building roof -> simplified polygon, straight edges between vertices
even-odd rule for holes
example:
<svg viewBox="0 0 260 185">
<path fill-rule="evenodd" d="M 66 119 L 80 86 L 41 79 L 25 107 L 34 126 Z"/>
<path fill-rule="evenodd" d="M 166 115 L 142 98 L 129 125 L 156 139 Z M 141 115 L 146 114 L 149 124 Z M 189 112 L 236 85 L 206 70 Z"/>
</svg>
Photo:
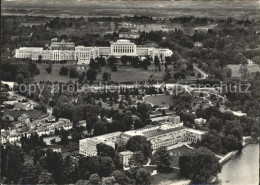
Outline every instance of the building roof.
<svg viewBox="0 0 260 185">
<path fill-rule="evenodd" d="M 157 132 L 156 132 L 145 134 L 144 133 L 145 138 L 146 136 L 147 138 L 156 136 L 171 132 L 182 130 L 187 128 L 185 126 L 181 126 L 181 127 L 172 128 L 165 130 L 160 130 L 159 128 Z"/>
<path fill-rule="evenodd" d="M 16 103 L 14 106 L 14 108 L 20 109 L 24 109 L 29 105 L 31 104 L 29 103 L 24 103 L 18 102 L 20 103 Z"/>
<path fill-rule="evenodd" d="M 121 155 L 132 155 L 134 153 L 130 151 L 124 151 L 122 152 L 118 153 Z"/>
</svg>

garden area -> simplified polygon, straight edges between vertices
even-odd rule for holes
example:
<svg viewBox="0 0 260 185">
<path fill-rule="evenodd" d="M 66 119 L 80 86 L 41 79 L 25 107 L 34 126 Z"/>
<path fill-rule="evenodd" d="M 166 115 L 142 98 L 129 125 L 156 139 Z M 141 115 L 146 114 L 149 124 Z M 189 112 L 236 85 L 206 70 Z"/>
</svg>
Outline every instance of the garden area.
<svg viewBox="0 0 260 185">
<path fill-rule="evenodd" d="M 172 164 L 170 165 L 173 167 L 179 167 L 179 157 L 183 155 L 192 151 L 194 150 L 190 148 L 189 148 L 186 146 L 183 146 L 169 150 L 168 151 L 170 155 Z M 151 165 L 154 165 L 155 163 L 154 158 L 152 158 L 151 163 Z"/>
<path fill-rule="evenodd" d="M 148 68 L 148 70 L 146 70 L 139 68 L 135 68 L 131 66 L 129 66 L 117 65 L 117 70 L 116 72 L 112 72 L 110 68 L 111 67 L 106 67 L 102 68 L 102 72 L 101 74 L 98 74 L 97 77 L 97 81 L 102 81 L 102 74 L 103 73 L 106 72 L 110 73 L 111 75 L 111 81 L 122 82 L 128 82 L 143 81 L 154 80 L 155 82 L 159 81 L 163 81 L 162 80 L 165 73 L 164 70 L 159 71 L 155 71 L 154 68 L 154 66 Z"/>
<path fill-rule="evenodd" d="M 154 107 L 155 105 L 160 106 L 174 106 L 174 103 L 172 95 L 154 95 L 152 96 L 146 96 L 144 99 L 146 102 L 151 103 Z"/>
<path fill-rule="evenodd" d="M 236 64 L 230 64 L 229 66 L 228 64 L 228 69 L 229 67 L 232 71 L 232 77 L 239 77 L 243 74 L 240 72 L 240 65 Z M 260 66 L 256 64 L 252 65 L 248 65 L 248 71 L 249 73 L 258 72 L 256 71 L 260 72 Z"/>
<path fill-rule="evenodd" d="M 79 79 L 77 78 L 71 78 L 68 76 L 59 75 L 60 68 L 63 66 L 69 67 L 69 68 L 73 65 L 71 64 L 62 65 L 60 64 L 52 64 L 52 71 L 49 75 L 45 69 L 50 65 L 46 64 L 37 64 L 38 69 L 39 67 L 40 73 L 40 74 L 35 76 L 34 79 L 37 81 L 47 80 L 52 81 L 67 82 L 71 81 L 73 82 Z"/>
</svg>

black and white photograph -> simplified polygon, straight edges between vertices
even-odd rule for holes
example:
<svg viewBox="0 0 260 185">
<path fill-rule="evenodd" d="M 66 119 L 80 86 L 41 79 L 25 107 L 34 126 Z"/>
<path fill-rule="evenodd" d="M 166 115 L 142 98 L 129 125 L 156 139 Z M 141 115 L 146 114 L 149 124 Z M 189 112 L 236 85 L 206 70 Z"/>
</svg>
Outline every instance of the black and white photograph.
<svg viewBox="0 0 260 185">
<path fill-rule="evenodd" d="M 259 185 L 260 107 L 260 0 L 148 0 L 1 0 L 1 57 L 0 70 L 1 92 L 1 137 L 0 184 L 10 185 L 127 185 Z"/>
</svg>

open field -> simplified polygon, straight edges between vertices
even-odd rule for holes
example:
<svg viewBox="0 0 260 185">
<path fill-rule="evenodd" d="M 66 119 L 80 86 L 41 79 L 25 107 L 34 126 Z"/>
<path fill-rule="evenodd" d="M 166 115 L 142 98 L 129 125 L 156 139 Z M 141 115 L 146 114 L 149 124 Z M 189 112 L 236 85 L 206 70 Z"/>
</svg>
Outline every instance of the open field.
<svg viewBox="0 0 260 185">
<path fill-rule="evenodd" d="M 173 99 L 171 95 L 154 95 L 152 96 L 148 96 L 144 98 L 144 100 L 153 105 L 164 106 L 173 106 L 174 104 L 174 103 Z M 164 102 L 165 104 L 162 103 Z"/>
<path fill-rule="evenodd" d="M 162 81 L 164 75 L 164 71 L 162 70 L 161 72 L 157 71 L 158 72 L 153 71 L 154 67 L 149 68 L 148 70 L 144 70 L 140 68 L 135 68 L 131 66 L 125 66 L 117 65 L 118 69 L 119 70 L 115 72 L 111 72 L 110 68 L 106 68 L 108 67 L 102 69 L 102 73 L 100 74 L 98 74 L 97 79 L 97 81 L 102 81 L 102 74 L 104 72 L 109 72 L 111 75 L 111 81 L 122 82 L 128 82 L 133 81 L 131 82 L 140 81 L 148 81 L 152 74 L 152 79 L 154 79 L 154 81 Z"/>
<path fill-rule="evenodd" d="M 258 21 L 260 17 L 259 10 L 259 1 L 245 1 L 247 2 L 239 1 L 164 1 L 162 4 L 162 1 L 145 1 L 91 1 L 83 0 L 79 1 L 67 0 L 58 0 L 54 2 L 50 0 L 43 1 L 39 0 L 32 1 L 30 0 L 24 0 L 22 1 L 15 0 L 11 1 L 3 1 L 3 8 L 18 8 L 26 9 L 31 15 L 42 15 L 56 17 L 56 16 L 77 17 L 81 16 L 85 17 L 98 16 L 115 16 L 134 15 L 136 14 L 150 16 L 167 16 L 171 17 L 184 16 L 189 16 L 191 15 L 201 17 L 215 17 L 222 18 L 233 17 L 243 19 L 251 17 Z M 5 9 L 4 9 L 3 13 L 8 14 L 12 14 L 16 13 L 23 14 L 23 12 L 9 12 Z"/>
<path fill-rule="evenodd" d="M 240 67 L 240 65 L 234 65 L 236 64 L 232 65 L 230 64 L 229 66 L 228 64 L 228 69 L 229 67 L 232 71 L 232 77 L 239 77 L 241 76 L 241 72 L 239 71 Z M 260 72 L 260 66 L 256 64 L 255 65 L 249 66 L 248 65 L 248 70 L 250 73 L 254 72 L 258 72 L 256 71 Z"/>
<path fill-rule="evenodd" d="M 48 67 L 48 64 L 37 64 L 37 66 L 40 70 L 40 74 L 35 76 L 34 79 L 37 81 L 47 80 L 52 81 L 66 82 L 73 81 L 73 82 L 77 80 L 77 78 L 75 78 L 73 79 L 68 76 L 63 76 L 59 75 L 60 68 L 64 65 L 57 64 L 53 64 L 52 67 L 52 73 L 50 74 L 48 74 L 45 70 L 46 67 Z M 73 66 L 69 64 L 63 66 L 69 67 Z"/>
<path fill-rule="evenodd" d="M 155 81 L 162 81 L 164 74 L 164 70 L 155 72 L 154 67 L 150 67 L 148 70 L 144 70 L 139 68 L 135 68 L 131 66 L 127 66 L 117 65 L 118 69 L 118 71 L 114 72 L 111 71 L 109 67 L 106 67 L 102 68 L 102 72 L 97 74 L 97 80 L 95 81 L 103 81 L 102 76 L 103 72 L 107 72 L 111 74 L 111 81 L 122 82 L 149 81 L 147 80 L 151 79 Z M 48 67 L 48 64 L 37 64 L 37 66 L 40 70 L 40 74 L 34 77 L 36 81 L 46 80 L 63 82 L 74 81 L 79 80 L 76 78 L 71 78 L 68 76 L 63 76 L 59 75 L 60 68 L 63 66 L 70 67 L 74 65 L 72 64 L 53 64 L 52 67 L 52 73 L 48 74 L 45 70 L 46 67 Z M 76 67 L 80 67 L 79 65 Z"/>
</svg>

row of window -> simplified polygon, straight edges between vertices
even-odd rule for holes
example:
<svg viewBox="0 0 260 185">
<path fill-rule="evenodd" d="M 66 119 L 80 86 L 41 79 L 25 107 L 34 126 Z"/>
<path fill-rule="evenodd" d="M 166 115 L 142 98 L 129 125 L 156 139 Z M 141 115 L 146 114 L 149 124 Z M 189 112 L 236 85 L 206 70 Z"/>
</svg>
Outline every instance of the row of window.
<svg viewBox="0 0 260 185">
<path fill-rule="evenodd" d="M 133 53 L 134 51 L 134 46 L 114 46 L 113 51 L 115 53 Z"/>
</svg>

